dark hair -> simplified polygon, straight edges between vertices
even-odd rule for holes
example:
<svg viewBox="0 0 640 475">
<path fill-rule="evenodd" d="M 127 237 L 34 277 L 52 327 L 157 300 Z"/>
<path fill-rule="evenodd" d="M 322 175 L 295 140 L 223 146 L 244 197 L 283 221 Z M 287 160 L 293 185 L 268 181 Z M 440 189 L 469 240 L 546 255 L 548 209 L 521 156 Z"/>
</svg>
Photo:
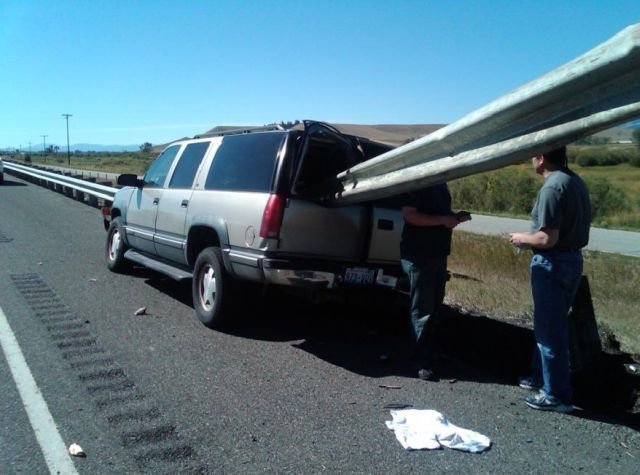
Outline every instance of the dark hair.
<svg viewBox="0 0 640 475">
<path fill-rule="evenodd" d="M 544 158 L 555 165 L 561 167 L 566 168 L 568 162 L 566 150 L 566 146 L 563 146 L 543 154 Z"/>
</svg>

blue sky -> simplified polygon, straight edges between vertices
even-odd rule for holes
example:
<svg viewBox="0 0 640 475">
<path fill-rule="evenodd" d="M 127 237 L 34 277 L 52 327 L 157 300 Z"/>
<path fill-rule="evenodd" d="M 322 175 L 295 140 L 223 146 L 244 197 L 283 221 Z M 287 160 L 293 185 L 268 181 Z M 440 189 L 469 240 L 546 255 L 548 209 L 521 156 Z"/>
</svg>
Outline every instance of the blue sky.
<svg viewBox="0 0 640 475">
<path fill-rule="evenodd" d="M 41 148 L 43 143 L 66 146 L 66 124 L 62 114 L 69 113 L 70 143 L 117 144 L 161 144 L 185 136 L 191 136 L 218 125 L 245 125 L 309 119 L 338 123 L 383 124 L 450 123 L 515 88 L 577 57 L 640 19 L 639 0 L 497 0 L 475 1 L 451 0 L 328 0 L 266 1 L 194 0 L 166 1 L 0 0 L 0 147 Z"/>
</svg>

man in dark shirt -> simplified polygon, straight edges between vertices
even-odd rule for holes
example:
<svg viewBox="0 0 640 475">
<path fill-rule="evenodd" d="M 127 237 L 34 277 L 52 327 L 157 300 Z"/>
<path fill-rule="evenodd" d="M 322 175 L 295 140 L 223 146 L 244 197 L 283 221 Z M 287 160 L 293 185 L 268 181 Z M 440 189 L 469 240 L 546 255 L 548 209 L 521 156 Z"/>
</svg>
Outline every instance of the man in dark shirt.
<svg viewBox="0 0 640 475">
<path fill-rule="evenodd" d="M 532 225 L 530 233 L 513 233 L 509 235 L 510 242 L 519 248 L 532 248 L 533 254 L 530 266 L 533 304 L 534 334 L 537 345 L 532 360 L 532 375 L 520 381 L 521 387 L 540 391 L 525 398 L 526 405 L 535 409 L 562 412 L 569 412 L 574 408 L 570 404 L 571 393 L 568 340 L 568 314 L 576 293 L 582 273 L 583 263 L 581 249 L 588 243 L 591 218 L 591 208 L 587 189 L 581 178 L 567 168 L 566 148 L 562 147 L 545 154 L 532 157 L 532 164 L 536 172 L 544 178 L 544 184 L 539 191 L 532 213 Z"/>
<path fill-rule="evenodd" d="M 401 244 L 401 264 L 410 281 L 410 328 L 414 347 L 413 358 L 420 380 L 437 380 L 435 361 L 437 342 L 436 329 L 439 317 L 439 310 L 444 298 L 447 278 L 447 257 L 450 253 L 452 230 L 461 222 L 470 219 L 470 214 L 466 212 L 454 213 L 451 208 L 451 197 L 446 183 L 409 193 L 405 204 L 402 209 L 404 221 Z"/>
</svg>

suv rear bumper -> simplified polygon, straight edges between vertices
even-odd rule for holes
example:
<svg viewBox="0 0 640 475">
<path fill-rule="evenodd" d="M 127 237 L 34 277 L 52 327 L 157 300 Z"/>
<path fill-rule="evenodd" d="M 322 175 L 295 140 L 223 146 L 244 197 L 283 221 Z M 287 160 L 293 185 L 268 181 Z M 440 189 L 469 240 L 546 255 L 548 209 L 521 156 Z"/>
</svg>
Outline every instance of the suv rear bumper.
<svg viewBox="0 0 640 475">
<path fill-rule="evenodd" d="M 316 289 L 331 289 L 348 286 L 396 288 L 399 280 L 398 275 L 399 267 L 367 265 L 356 266 L 340 263 L 333 263 L 325 261 L 303 261 L 265 258 L 261 262 L 265 279 L 268 283 Z"/>
</svg>

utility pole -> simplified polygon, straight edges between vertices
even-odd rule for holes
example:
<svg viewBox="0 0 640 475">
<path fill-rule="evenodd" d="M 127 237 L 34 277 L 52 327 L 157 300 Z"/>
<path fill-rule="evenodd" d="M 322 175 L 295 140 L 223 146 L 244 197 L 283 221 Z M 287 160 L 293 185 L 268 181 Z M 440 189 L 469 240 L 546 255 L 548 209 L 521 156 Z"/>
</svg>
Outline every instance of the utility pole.
<svg viewBox="0 0 640 475">
<path fill-rule="evenodd" d="M 69 124 L 68 126 L 69 118 L 73 115 L 71 114 L 62 114 L 63 118 L 64 116 L 66 120 L 67 142 L 68 161 L 68 165 L 70 165 L 70 158 L 69 139 Z"/>
<path fill-rule="evenodd" d="M 46 137 L 49 135 L 41 135 L 41 136 L 43 139 L 43 158 L 46 163 Z"/>
</svg>

